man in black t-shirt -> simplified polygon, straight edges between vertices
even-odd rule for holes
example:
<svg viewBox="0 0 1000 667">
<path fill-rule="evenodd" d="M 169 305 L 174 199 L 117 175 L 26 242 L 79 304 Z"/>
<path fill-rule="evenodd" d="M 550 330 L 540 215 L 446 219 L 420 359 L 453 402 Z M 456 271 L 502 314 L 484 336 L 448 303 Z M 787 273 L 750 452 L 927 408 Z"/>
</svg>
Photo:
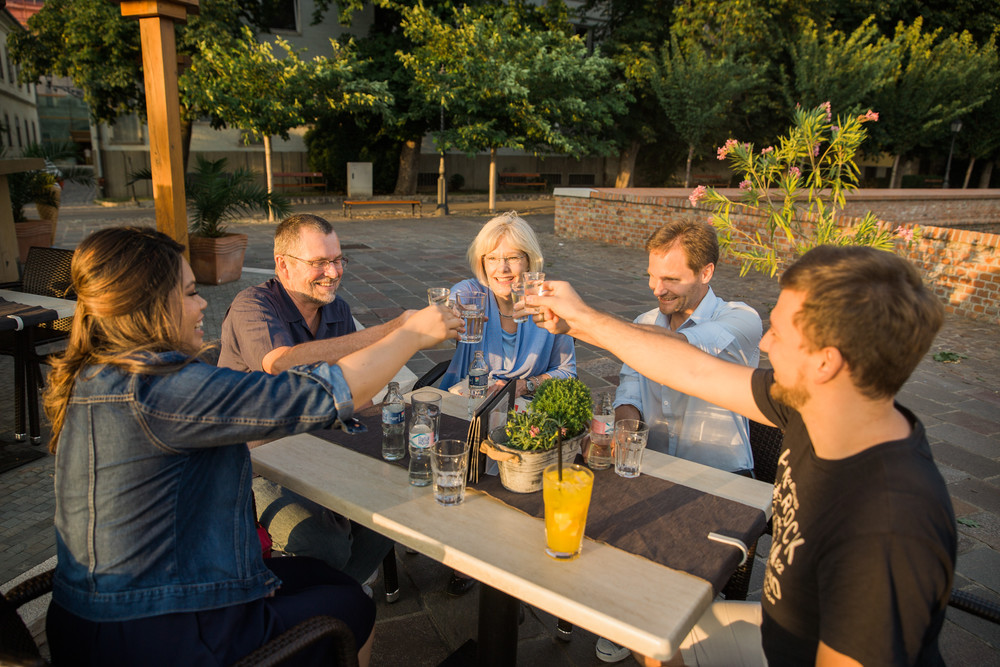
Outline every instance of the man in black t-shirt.
<svg viewBox="0 0 1000 667">
<path fill-rule="evenodd" d="M 650 379 L 786 431 L 773 496 L 773 538 L 764 581 L 761 638 L 769 666 L 811 664 L 942 664 L 937 642 L 952 584 L 957 541 L 954 516 L 945 484 L 934 464 L 922 423 L 893 399 L 930 346 L 943 321 L 943 309 L 911 264 L 889 253 L 868 248 L 821 246 L 805 254 L 782 275 L 780 296 L 761 344 L 774 370 L 755 370 L 711 357 L 686 344 L 588 308 L 567 283 L 547 282 L 545 297 L 529 297 L 528 304 L 544 306 L 536 321 L 552 332 L 566 333 L 607 349 Z"/>
</svg>

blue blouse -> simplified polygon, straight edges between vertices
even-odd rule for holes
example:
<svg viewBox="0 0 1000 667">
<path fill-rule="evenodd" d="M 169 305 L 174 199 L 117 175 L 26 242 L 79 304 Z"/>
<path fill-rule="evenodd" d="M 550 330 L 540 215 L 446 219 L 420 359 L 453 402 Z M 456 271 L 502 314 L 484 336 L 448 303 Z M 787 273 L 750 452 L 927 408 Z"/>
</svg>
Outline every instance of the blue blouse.
<svg viewBox="0 0 1000 667">
<path fill-rule="evenodd" d="M 494 379 L 522 379 L 544 373 L 556 378 L 576 377 L 575 349 L 572 336 L 553 334 L 537 326 L 530 317 L 517 326 L 513 360 L 504 353 L 503 331 L 500 314 L 496 299 L 492 292 L 474 279 L 469 279 L 452 286 L 451 294 L 479 292 L 488 294 L 486 317 L 482 341 L 474 344 L 459 343 L 454 356 L 441 382 L 441 388 L 446 390 L 466 377 L 475 351 L 482 350 Z"/>
</svg>

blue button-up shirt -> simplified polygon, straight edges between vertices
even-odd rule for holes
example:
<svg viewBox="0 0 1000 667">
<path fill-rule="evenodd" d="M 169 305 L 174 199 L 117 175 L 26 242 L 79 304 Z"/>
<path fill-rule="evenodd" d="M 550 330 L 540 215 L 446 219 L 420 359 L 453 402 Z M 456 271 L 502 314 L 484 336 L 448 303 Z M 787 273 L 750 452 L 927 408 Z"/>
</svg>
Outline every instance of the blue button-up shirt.
<svg viewBox="0 0 1000 667">
<path fill-rule="evenodd" d="M 72 613 L 92 621 L 121 621 L 169 613 L 212 609 L 260 599 L 281 584 L 263 563 L 252 504 L 250 456 L 245 441 L 324 428 L 353 413 L 350 390 L 339 368 L 323 363 L 297 367 L 278 375 L 238 372 L 195 361 L 163 375 L 135 375 L 110 366 L 85 367 L 76 382 L 58 442 L 55 465 L 57 563 L 52 599 Z M 162 363 L 178 364 L 186 358 L 177 352 L 161 356 Z"/>
<path fill-rule="evenodd" d="M 627 365 L 623 365 L 614 406 L 628 404 L 638 408 L 650 429 L 648 448 L 728 471 L 752 469 L 753 463 L 746 419 L 707 401 L 684 394 L 649 380 Z M 683 335 L 690 344 L 716 357 L 753 367 L 759 364 L 759 345 L 762 335 L 762 322 L 756 311 L 742 302 L 727 302 L 719 298 L 710 289 L 693 313 L 675 332 Z M 656 308 L 637 317 L 633 322 L 670 328 L 668 318 Z"/>
</svg>

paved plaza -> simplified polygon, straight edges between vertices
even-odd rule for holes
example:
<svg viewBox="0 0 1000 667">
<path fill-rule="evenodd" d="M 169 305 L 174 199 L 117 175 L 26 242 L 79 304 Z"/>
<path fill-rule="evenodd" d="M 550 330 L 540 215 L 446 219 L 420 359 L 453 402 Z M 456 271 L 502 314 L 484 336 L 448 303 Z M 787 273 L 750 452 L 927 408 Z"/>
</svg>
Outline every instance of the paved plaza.
<svg viewBox="0 0 1000 667">
<path fill-rule="evenodd" d="M 952 494 L 960 535 L 956 585 L 1000 601 L 1000 330 L 996 324 L 949 316 L 938 339 L 900 395 L 900 401 L 915 411 L 926 425 L 936 460 Z M 371 326 L 426 303 L 427 286 L 449 286 L 471 275 L 465 256 L 468 244 L 489 216 L 484 202 L 453 203 L 451 216 L 414 218 L 370 211 L 349 221 L 341 215 L 339 201 L 296 204 L 295 211 L 321 214 L 333 222 L 350 263 L 340 292 L 361 322 Z M 477 591 L 455 600 L 443 594 L 451 570 L 421 555 L 410 555 L 398 549 L 402 595 L 396 604 L 379 603 L 373 665 L 436 665 L 476 633 Z M 537 231 L 545 254 L 547 276 L 571 281 L 591 304 L 629 319 L 655 305 L 645 278 L 646 256 L 641 249 L 613 247 L 553 236 L 553 202 L 544 199 L 500 202 L 498 210 L 518 209 Z M 0 474 L 0 584 L 54 556 L 52 457 L 47 456 Z M 529 608 L 519 634 L 519 665 L 601 665 L 594 655 L 594 635 L 577 628 L 569 642 L 557 640 L 552 616 Z M 206 338 L 217 337 L 228 305 L 239 290 L 265 280 L 273 269 L 271 250 L 273 224 L 258 219 L 230 226 L 250 237 L 244 273 L 240 281 L 220 286 L 198 286 L 209 304 L 205 317 Z M 1000 628 L 950 608 L 941 644 L 948 664 L 1000 665 Z M 103 208 L 70 200 L 61 210 L 57 238 L 58 246 L 72 248 L 93 229 L 118 224 L 154 225 L 152 206 Z M 740 278 L 737 269 L 723 264 L 717 271 L 712 286 L 721 298 L 744 301 L 758 310 L 765 321 L 778 296 L 777 282 L 757 274 Z M 613 390 L 621 362 L 600 349 L 577 343 L 578 376 L 597 393 Z M 0 451 L 9 453 L 30 450 L 30 445 L 12 442 L 13 420 L 12 362 L 0 356 Z M 451 357 L 453 345 L 418 353 L 407 366 L 418 376 L 439 361 Z M 750 597 L 758 600 L 769 543 L 766 535 L 758 548 Z M 958 363 L 941 363 L 932 358 L 938 351 L 962 354 Z M 380 584 L 375 599 L 382 600 Z"/>
</svg>

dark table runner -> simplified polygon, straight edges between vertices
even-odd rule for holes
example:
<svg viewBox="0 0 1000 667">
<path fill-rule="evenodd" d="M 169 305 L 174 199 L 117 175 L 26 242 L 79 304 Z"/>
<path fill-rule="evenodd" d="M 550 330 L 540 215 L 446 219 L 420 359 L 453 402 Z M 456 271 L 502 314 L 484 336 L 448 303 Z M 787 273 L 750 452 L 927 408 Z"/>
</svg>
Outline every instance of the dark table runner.
<svg viewBox="0 0 1000 667">
<path fill-rule="evenodd" d="M 595 481 L 585 533 L 587 537 L 644 557 L 671 568 L 689 573 L 711 583 L 714 593 L 718 594 L 738 565 L 742 555 L 737 548 L 707 539 L 707 534 L 714 532 L 737 538 L 750 547 L 763 532 L 766 524 L 764 513 L 752 507 L 649 475 L 628 479 L 617 476 L 612 468 L 595 472 Z M 355 415 L 368 427 L 368 433 L 348 435 L 341 431 L 317 431 L 317 436 L 375 458 L 381 458 L 381 424 L 380 409 L 377 405 Z M 469 485 L 525 513 L 542 519 L 544 515 L 543 496 L 541 492 L 525 494 L 511 492 L 503 487 L 498 476 L 484 475 L 478 483 Z M 442 414 L 441 438 L 466 439 L 469 422 Z M 405 457 L 396 464 L 407 466 L 409 459 Z"/>
<path fill-rule="evenodd" d="M 14 315 L 21 319 L 25 327 L 56 320 L 58 316 L 55 310 L 34 306 L 30 306 L 0 298 L 0 330 L 17 330 L 17 321 L 8 315 Z"/>
</svg>

